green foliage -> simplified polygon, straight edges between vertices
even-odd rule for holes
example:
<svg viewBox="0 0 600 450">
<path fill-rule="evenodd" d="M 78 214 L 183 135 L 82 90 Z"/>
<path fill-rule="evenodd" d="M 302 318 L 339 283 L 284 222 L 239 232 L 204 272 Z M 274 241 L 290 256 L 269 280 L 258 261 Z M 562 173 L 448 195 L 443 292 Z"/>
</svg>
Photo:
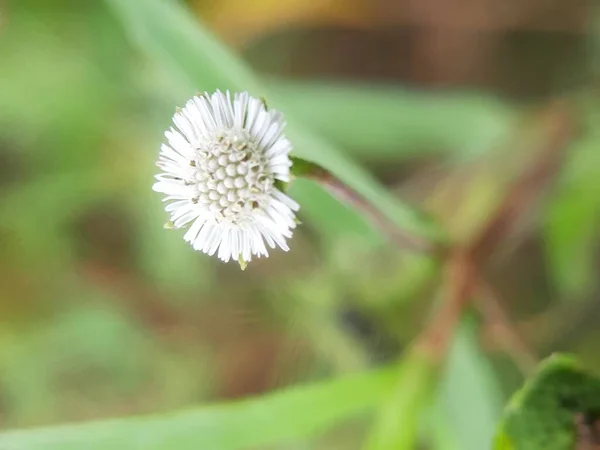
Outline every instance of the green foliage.
<svg viewBox="0 0 600 450">
<path fill-rule="evenodd" d="M 571 450 L 575 448 L 578 437 L 576 422 L 580 420 L 591 424 L 600 418 L 600 377 L 589 373 L 572 357 L 561 355 L 554 355 L 542 363 L 536 373 L 521 390 L 514 394 L 504 414 L 496 440 L 496 449 L 501 450 Z"/>
<path fill-rule="evenodd" d="M 323 382 L 310 386 L 300 386 L 254 399 L 193 409 L 157 416 L 135 417 L 33 430 L 26 430 L 0 433 L 0 448 L 38 450 L 76 450 L 84 448 L 91 450 L 126 450 L 137 448 L 153 450 L 209 448 L 213 450 L 233 450 L 284 442 L 317 435 L 340 422 L 374 407 L 388 391 L 393 380 L 393 370 L 387 369 Z"/>
<path fill-rule="evenodd" d="M 568 300 L 581 299 L 595 278 L 594 253 L 589 249 L 594 247 L 598 235 L 597 231 L 600 224 L 600 185 L 598 181 L 600 174 L 600 154 L 598 150 L 600 143 L 600 134 L 597 125 L 600 115 L 595 109 L 587 107 L 584 127 L 589 131 L 573 147 L 571 156 L 566 165 L 561 182 L 561 189 L 554 201 L 547 207 L 547 219 L 545 229 L 546 244 L 549 266 L 557 286 Z"/>
<path fill-rule="evenodd" d="M 371 432 L 366 441 L 365 450 L 386 450 L 390 449 L 405 450 L 410 450 L 416 447 L 420 420 L 423 412 L 432 396 L 432 388 L 435 384 L 437 365 L 427 354 L 421 354 L 419 347 L 409 351 L 399 364 L 395 385 L 388 398 L 385 400 Z"/>
<path fill-rule="evenodd" d="M 444 375 L 440 383 L 440 394 L 437 407 L 442 409 L 445 414 L 447 427 L 451 430 L 454 439 L 459 443 L 462 450 L 477 450 L 488 448 L 492 440 L 501 411 L 503 399 L 498 383 L 489 362 L 477 344 L 477 330 L 474 321 L 465 319 L 456 334 Z"/>
<path fill-rule="evenodd" d="M 445 368 L 440 377 L 439 392 L 433 403 L 423 435 L 424 440 L 437 450 L 475 450 L 488 449 L 495 433 L 496 425 L 501 412 L 503 399 L 498 381 L 487 358 L 483 353 L 477 342 L 477 324 L 470 317 L 466 317 L 457 331 Z"/>
<path fill-rule="evenodd" d="M 286 82 L 272 80 L 269 84 L 270 89 L 286 100 L 286 104 L 305 123 L 333 142 L 355 155 L 371 162 L 393 158 L 423 157 L 435 153 L 449 154 L 457 158 L 473 157 L 484 153 L 507 137 L 515 121 L 514 110 L 496 99 L 473 93 L 428 93 L 398 89 L 392 86 L 368 86 L 358 83 Z"/>
</svg>

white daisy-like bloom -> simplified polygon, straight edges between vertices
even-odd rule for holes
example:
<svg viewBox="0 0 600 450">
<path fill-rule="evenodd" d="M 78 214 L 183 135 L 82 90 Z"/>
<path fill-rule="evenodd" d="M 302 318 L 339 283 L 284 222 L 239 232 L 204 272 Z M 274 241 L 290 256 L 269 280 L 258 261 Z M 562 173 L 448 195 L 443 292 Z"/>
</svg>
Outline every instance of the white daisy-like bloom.
<svg viewBox="0 0 600 450">
<path fill-rule="evenodd" d="M 166 210 L 170 215 L 170 226 L 174 228 L 188 228 L 183 238 L 196 249 L 210 255 L 216 254 L 222 261 L 236 260 L 244 267 L 254 256 L 268 256 L 267 247 L 289 250 L 286 240 L 292 237 L 292 232 L 296 225 L 295 211 L 299 210 L 299 205 L 280 190 L 282 183 L 289 182 L 291 162 L 289 154 L 293 147 L 283 132 L 285 124 L 281 113 L 268 109 L 262 100 L 250 96 L 246 92 L 233 94 L 218 91 L 211 95 L 206 93 L 193 97 L 173 117 L 174 125 L 165 133 L 168 143 L 162 145 L 157 165 L 163 172 L 156 176 L 157 182 L 152 186 L 155 191 L 165 194 Z"/>
</svg>

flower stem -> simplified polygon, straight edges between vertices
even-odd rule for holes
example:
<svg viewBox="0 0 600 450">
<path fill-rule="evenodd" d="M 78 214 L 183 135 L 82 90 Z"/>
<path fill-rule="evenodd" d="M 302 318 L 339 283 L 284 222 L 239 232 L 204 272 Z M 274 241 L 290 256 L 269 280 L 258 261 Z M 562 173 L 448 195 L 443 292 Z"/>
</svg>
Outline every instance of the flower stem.
<svg viewBox="0 0 600 450">
<path fill-rule="evenodd" d="M 362 217 L 378 229 L 393 242 L 402 248 L 420 252 L 437 253 L 442 251 L 441 246 L 422 237 L 401 229 L 380 211 L 350 187 L 329 171 L 318 165 L 309 161 L 298 158 L 292 157 L 293 165 L 293 172 L 295 176 L 313 180 L 341 202 L 350 206 L 360 213 Z"/>
</svg>

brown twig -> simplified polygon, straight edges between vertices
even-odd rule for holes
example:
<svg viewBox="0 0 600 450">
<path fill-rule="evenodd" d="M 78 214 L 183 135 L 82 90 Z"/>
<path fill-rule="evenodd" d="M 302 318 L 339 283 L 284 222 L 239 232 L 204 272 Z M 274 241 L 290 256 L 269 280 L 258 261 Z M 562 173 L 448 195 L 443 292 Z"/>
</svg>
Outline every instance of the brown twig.
<svg viewBox="0 0 600 450">
<path fill-rule="evenodd" d="M 537 160 L 519 176 L 510 188 L 496 211 L 477 235 L 468 243 L 451 251 L 445 262 L 446 270 L 442 302 L 435 311 L 428 325 L 418 339 L 418 344 L 440 359 L 445 355 L 453 332 L 463 310 L 468 305 L 475 290 L 486 285 L 480 274 L 480 269 L 489 259 L 499 245 L 508 237 L 524 214 L 530 210 L 556 175 L 568 143 L 574 135 L 575 129 L 572 115 L 567 105 L 557 102 L 549 107 L 542 115 L 542 128 L 545 139 L 536 153 Z M 492 308 L 492 313 L 501 320 L 505 333 L 512 337 L 514 346 L 517 334 L 497 303 L 493 306 L 488 299 L 487 308 Z M 528 366 L 532 360 L 520 362 Z M 518 357 L 524 358 L 524 353 Z"/>
<path fill-rule="evenodd" d="M 479 233 L 467 243 L 450 249 L 400 229 L 389 219 L 356 192 L 328 171 L 312 163 L 301 160 L 294 163 L 296 174 L 314 180 L 342 202 L 352 206 L 393 241 L 404 248 L 428 252 L 444 261 L 446 270 L 441 304 L 437 307 L 424 331 L 417 340 L 417 344 L 438 360 L 446 354 L 455 327 L 476 289 L 485 290 L 483 311 L 500 325 L 508 343 L 520 350 L 516 361 L 524 368 L 528 367 L 534 359 L 526 349 L 495 298 L 490 299 L 490 291 L 480 275 L 480 269 L 490 258 L 499 245 L 509 237 L 523 216 L 532 209 L 559 171 L 567 145 L 575 134 L 575 126 L 572 112 L 566 103 L 557 101 L 549 106 L 540 116 L 542 138 L 538 148 L 534 148 L 535 161 L 522 172 L 510 187 L 496 211 L 490 218 Z"/>
<path fill-rule="evenodd" d="M 576 450 L 600 450 L 600 420 L 592 421 L 584 414 L 579 413 L 574 415 L 574 422 L 576 433 Z"/>
<path fill-rule="evenodd" d="M 443 359 L 452 340 L 452 335 L 464 309 L 476 285 L 477 276 L 473 266 L 469 260 L 469 255 L 460 249 L 451 254 L 445 264 L 445 269 L 442 294 L 439 307 L 435 310 L 426 327 L 418 338 L 416 345 L 435 360 Z"/>
</svg>

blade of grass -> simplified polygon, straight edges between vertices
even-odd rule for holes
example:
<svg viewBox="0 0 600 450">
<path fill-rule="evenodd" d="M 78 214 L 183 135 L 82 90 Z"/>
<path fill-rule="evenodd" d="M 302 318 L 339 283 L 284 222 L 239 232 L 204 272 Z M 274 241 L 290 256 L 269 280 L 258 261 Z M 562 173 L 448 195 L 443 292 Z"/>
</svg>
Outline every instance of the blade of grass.
<svg viewBox="0 0 600 450">
<path fill-rule="evenodd" d="M 119 419 L 36 429 L 11 431 L 0 433 L 0 448 L 15 450 L 142 450 L 195 450 L 200 449 L 231 450 L 269 445 L 314 436 L 340 422 L 376 406 L 391 387 L 394 379 L 394 370 L 385 369 L 293 388 L 253 399 L 204 407 L 162 415 Z"/>
</svg>

